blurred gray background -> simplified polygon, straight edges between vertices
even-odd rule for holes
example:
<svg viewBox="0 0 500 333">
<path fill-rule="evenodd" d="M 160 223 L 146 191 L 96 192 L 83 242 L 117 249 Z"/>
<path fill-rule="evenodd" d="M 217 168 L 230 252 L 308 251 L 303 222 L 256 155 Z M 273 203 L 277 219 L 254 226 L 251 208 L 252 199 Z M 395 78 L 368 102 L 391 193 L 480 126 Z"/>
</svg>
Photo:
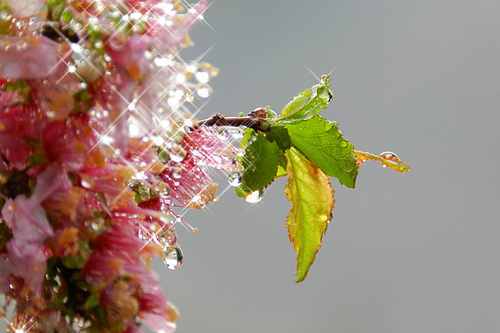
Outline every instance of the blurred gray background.
<svg viewBox="0 0 500 333">
<path fill-rule="evenodd" d="M 192 59 L 209 50 L 202 58 L 220 69 L 220 75 L 210 82 L 215 92 L 198 118 L 207 117 L 216 112 L 231 115 L 267 105 L 278 112 L 293 96 L 316 83 L 306 66 L 319 76 L 336 68 L 332 75 L 333 101 L 322 115 L 337 121 L 346 138 L 359 150 L 375 153 L 392 150 L 412 166 L 406 175 L 383 169 L 379 163 L 368 162 L 361 166 L 356 189 L 348 189 L 333 179 L 336 201 L 335 216 L 323 240 L 323 245 L 306 280 L 299 284 L 294 284 L 295 256 L 284 224 L 290 205 L 284 195 L 285 178 L 269 187 L 260 203 L 252 205 L 235 196 L 232 189 L 221 195 L 218 202 L 201 211 L 190 211 L 183 217 L 200 230 L 196 235 L 177 227 L 185 259 L 184 265 L 175 272 L 157 265 L 166 297 L 180 308 L 177 333 L 218 332 L 222 333 L 383 332 L 500 332 L 500 167 L 500 1 L 339 1 L 243 1 L 215 0 L 204 15 L 209 27 L 199 23 L 190 34 L 196 45 L 180 52 L 184 60 Z M 214 174 L 221 194 L 228 184 L 222 174 Z"/>
</svg>

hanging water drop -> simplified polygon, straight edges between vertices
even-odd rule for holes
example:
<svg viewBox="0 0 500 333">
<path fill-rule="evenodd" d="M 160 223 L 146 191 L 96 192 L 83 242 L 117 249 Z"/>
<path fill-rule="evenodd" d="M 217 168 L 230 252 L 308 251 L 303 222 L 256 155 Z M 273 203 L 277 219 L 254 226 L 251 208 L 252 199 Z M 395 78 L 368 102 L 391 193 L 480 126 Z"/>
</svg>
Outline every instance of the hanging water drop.
<svg viewBox="0 0 500 333">
<path fill-rule="evenodd" d="M 212 89 L 207 85 L 203 84 L 200 84 L 197 89 L 196 91 L 199 97 L 205 98 L 209 97 L 212 93 Z"/>
<path fill-rule="evenodd" d="M 248 203 L 253 203 L 251 204 L 257 203 L 261 201 L 263 197 L 264 191 L 263 189 L 256 191 L 249 194 L 245 199 Z"/>
<path fill-rule="evenodd" d="M 169 247 L 164 251 L 165 256 L 164 261 L 164 263 L 167 268 L 174 270 L 178 268 L 182 265 L 183 261 L 183 254 L 181 249 L 179 245 L 175 244 L 173 245 L 175 246 Z"/>
<path fill-rule="evenodd" d="M 327 104 L 331 102 L 333 99 L 333 94 L 329 89 L 328 93 Z"/>
<path fill-rule="evenodd" d="M 242 181 L 242 174 L 238 171 L 234 171 L 229 174 L 228 181 L 231 186 L 237 187 L 241 185 Z"/>
<path fill-rule="evenodd" d="M 195 75 L 196 78 L 198 82 L 202 83 L 206 83 L 210 80 L 210 76 L 208 72 L 204 71 L 198 71 Z"/>
</svg>

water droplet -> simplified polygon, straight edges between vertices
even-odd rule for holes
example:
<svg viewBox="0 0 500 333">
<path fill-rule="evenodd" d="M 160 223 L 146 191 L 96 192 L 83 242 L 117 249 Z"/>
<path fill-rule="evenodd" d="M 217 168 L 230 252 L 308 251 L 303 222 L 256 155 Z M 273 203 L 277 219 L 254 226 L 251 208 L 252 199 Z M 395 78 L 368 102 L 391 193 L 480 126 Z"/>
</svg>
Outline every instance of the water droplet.
<svg viewBox="0 0 500 333">
<path fill-rule="evenodd" d="M 174 143 L 176 144 L 172 144 L 172 147 L 169 152 L 170 159 L 175 162 L 182 162 L 185 158 L 187 155 L 187 153 L 181 145 Z"/>
<path fill-rule="evenodd" d="M 241 185 L 242 181 L 242 174 L 238 171 L 234 171 L 229 174 L 228 181 L 230 185 L 236 187 Z"/>
<path fill-rule="evenodd" d="M 398 156 L 394 153 L 389 151 L 387 151 L 380 154 L 380 157 L 389 160 L 400 160 Z"/>
<path fill-rule="evenodd" d="M 183 254 L 181 249 L 179 245 L 175 244 L 174 246 L 170 247 L 169 247 L 164 251 L 165 255 L 164 262 L 167 268 L 174 270 L 182 266 L 183 260 Z"/>
<path fill-rule="evenodd" d="M 234 156 L 232 151 L 228 149 L 225 149 L 220 152 L 220 156 L 222 159 L 223 160 L 227 162 L 231 161 L 233 157 Z"/>
<path fill-rule="evenodd" d="M 172 172 L 172 177 L 175 179 L 180 179 L 182 176 L 182 168 L 180 164 L 178 163 L 174 168 Z"/>
<path fill-rule="evenodd" d="M 245 130 L 241 128 L 236 128 L 235 130 L 234 128 L 232 134 L 234 138 L 238 140 L 243 138 L 244 136 L 244 132 Z"/>
<path fill-rule="evenodd" d="M 196 78 L 198 82 L 202 83 L 206 83 L 210 80 L 210 76 L 208 72 L 204 71 L 198 71 L 195 75 Z"/>
<path fill-rule="evenodd" d="M 138 238 L 144 241 L 146 241 L 150 239 L 149 233 L 145 230 L 139 229 L 141 230 L 138 230 L 137 234 Z"/>
<path fill-rule="evenodd" d="M 327 103 L 330 103 L 333 99 L 333 94 L 329 89 Z"/>
<path fill-rule="evenodd" d="M 219 140 L 224 141 L 228 140 L 230 133 L 228 129 L 226 128 L 220 128 L 218 132 L 218 136 Z"/>
<path fill-rule="evenodd" d="M 97 218 L 91 222 L 91 228 L 96 231 L 99 231 L 103 229 L 105 222 L 103 218 Z"/>
<path fill-rule="evenodd" d="M 264 191 L 263 189 L 256 191 L 249 194 L 245 199 L 248 203 L 253 203 L 251 204 L 257 203 L 261 201 L 263 197 Z"/>
<path fill-rule="evenodd" d="M 203 98 L 205 98 L 209 97 L 212 93 L 212 89 L 207 85 L 200 85 L 196 91 L 199 96 Z"/>
<path fill-rule="evenodd" d="M 159 228 L 159 226 L 157 222 L 154 222 L 150 224 L 149 228 L 152 232 L 156 232 Z"/>
<path fill-rule="evenodd" d="M 199 194 L 194 196 L 189 200 L 194 203 L 195 203 L 201 200 L 201 196 Z"/>
<path fill-rule="evenodd" d="M 159 238 L 159 239 L 162 243 L 162 245 L 164 245 L 166 251 L 167 249 L 175 245 L 177 241 L 177 236 L 174 228 L 173 227 L 169 227 L 163 232 Z"/>
</svg>

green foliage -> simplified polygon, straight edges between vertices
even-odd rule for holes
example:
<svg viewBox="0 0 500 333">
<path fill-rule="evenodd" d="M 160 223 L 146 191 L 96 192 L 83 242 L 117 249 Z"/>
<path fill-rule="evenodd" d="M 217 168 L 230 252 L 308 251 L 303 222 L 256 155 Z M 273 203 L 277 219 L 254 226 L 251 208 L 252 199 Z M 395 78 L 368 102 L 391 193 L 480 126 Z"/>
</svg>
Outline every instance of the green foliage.
<svg viewBox="0 0 500 333">
<path fill-rule="evenodd" d="M 331 122 L 319 116 L 316 116 L 306 121 L 290 123 L 284 125 L 288 132 L 293 146 L 297 148 L 329 176 L 337 178 L 341 184 L 354 188 L 358 170 L 354 148 L 347 140 L 345 140 L 339 130 L 336 122 Z"/>
<path fill-rule="evenodd" d="M 274 180 L 278 165 L 278 153 L 279 149 L 277 144 L 268 140 L 263 136 L 250 129 L 248 129 L 242 141 L 245 145 L 245 156 L 240 158 L 240 161 L 245 170 L 243 177 L 242 189 L 248 192 L 256 191 L 262 189 L 270 184 Z"/>
<path fill-rule="evenodd" d="M 317 114 L 324 109 L 333 96 L 329 89 L 330 79 L 328 75 L 323 75 L 319 83 L 296 96 L 286 105 L 278 117 L 269 107 L 265 107 L 267 118 L 261 120 L 260 126 L 247 129 L 244 137 L 240 142 L 240 146 L 245 148 L 245 156 L 239 159 L 244 168 L 242 184 L 236 189 L 238 195 L 244 197 L 255 191 L 261 191 L 277 178 L 284 176 L 289 177 L 285 190 L 287 197 L 293 204 L 287 219 L 287 225 L 290 240 L 297 255 L 297 267 L 295 281 L 300 282 L 304 280 L 321 245 L 322 238 L 331 219 L 334 203 L 333 190 L 328 176 L 337 178 L 341 184 L 354 189 L 358 172 L 358 165 L 369 159 L 381 161 L 385 166 L 400 172 L 409 171 L 409 165 L 401 161 L 395 154 L 388 152 L 379 156 L 354 150 L 353 146 L 343 137 L 336 122 L 327 120 Z"/>
<path fill-rule="evenodd" d="M 285 192 L 287 197 L 292 203 L 292 207 L 287 219 L 287 227 L 289 231 L 290 242 L 294 245 L 294 249 L 297 254 L 297 269 L 295 277 L 295 282 L 300 282 L 304 280 L 310 268 L 321 245 L 322 238 L 332 217 L 334 203 L 333 190 L 330 185 L 330 181 L 328 177 L 306 157 L 293 147 L 286 152 L 287 162 L 287 172 L 289 179 L 286 185 Z"/>
<path fill-rule="evenodd" d="M 323 75 L 320 80 L 320 83 L 306 90 L 295 97 L 284 107 L 277 119 L 280 122 L 284 122 L 301 121 L 309 119 L 316 115 L 321 111 L 326 108 L 326 104 L 331 100 L 332 94 L 329 89 L 330 79 L 328 75 Z"/>
</svg>

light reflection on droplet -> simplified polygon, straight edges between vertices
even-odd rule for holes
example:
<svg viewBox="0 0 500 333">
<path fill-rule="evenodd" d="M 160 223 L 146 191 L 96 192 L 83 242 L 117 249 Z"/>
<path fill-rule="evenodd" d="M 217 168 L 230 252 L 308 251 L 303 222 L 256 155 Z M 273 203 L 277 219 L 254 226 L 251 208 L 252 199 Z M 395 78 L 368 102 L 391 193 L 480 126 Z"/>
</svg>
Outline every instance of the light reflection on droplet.
<svg viewBox="0 0 500 333">
<path fill-rule="evenodd" d="M 169 152 L 169 156 L 172 161 L 177 162 L 182 162 L 185 158 L 187 155 L 187 153 L 185 149 L 179 144 L 173 144 L 172 147 Z"/>
<path fill-rule="evenodd" d="M 175 166 L 173 172 L 172 171 L 172 176 L 174 179 L 178 179 L 182 178 L 182 168 L 179 164 L 179 166 Z"/>
<path fill-rule="evenodd" d="M 185 75 L 181 73 L 180 73 L 176 75 L 175 80 L 179 83 L 184 83 L 186 79 Z"/>
<path fill-rule="evenodd" d="M 230 185 L 236 187 L 241 185 L 242 181 L 242 174 L 238 171 L 234 171 L 229 174 L 228 181 Z"/>
<path fill-rule="evenodd" d="M 182 266 L 183 260 L 184 258 L 183 253 L 179 245 L 175 244 L 174 246 L 170 247 L 168 247 L 164 252 L 165 254 L 164 263 L 168 269 L 174 270 Z"/>
<path fill-rule="evenodd" d="M 202 98 L 206 98 L 210 96 L 211 94 L 211 90 L 206 86 L 202 86 L 196 90 L 196 93 Z"/>
<path fill-rule="evenodd" d="M 394 153 L 390 151 L 388 151 L 381 153 L 380 156 L 381 157 L 385 159 L 392 160 L 400 160 L 398 156 Z"/>
<path fill-rule="evenodd" d="M 253 203 L 251 204 L 257 203 L 261 201 L 263 197 L 264 192 L 261 188 L 261 190 L 256 191 L 249 194 L 245 199 L 248 203 Z"/>
<path fill-rule="evenodd" d="M 210 74 L 204 71 L 200 71 L 196 73 L 195 76 L 198 81 L 198 82 L 203 83 L 207 83 L 210 79 Z"/>
<path fill-rule="evenodd" d="M 153 61 L 156 66 L 159 67 L 165 67 L 167 66 L 172 65 L 172 61 L 166 58 L 162 57 L 155 57 Z"/>
</svg>

